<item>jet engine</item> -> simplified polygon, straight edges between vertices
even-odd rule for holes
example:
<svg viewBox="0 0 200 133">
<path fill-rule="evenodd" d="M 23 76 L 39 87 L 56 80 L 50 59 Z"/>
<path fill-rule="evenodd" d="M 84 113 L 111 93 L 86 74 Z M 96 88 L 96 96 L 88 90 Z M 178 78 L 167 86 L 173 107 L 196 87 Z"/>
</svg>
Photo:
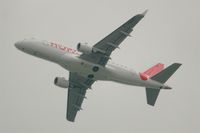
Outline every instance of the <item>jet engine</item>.
<svg viewBox="0 0 200 133">
<path fill-rule="evenodd" d="M 77 48 L 78 51 L 84 53 L 85 54 L 89 54 L 93 52 L 93 48 L 89 46 L 86 44 L 78 43 Z"/>
<path fill-rule="evenodd" d="M 54 80 L 54 84 L 57 86 L 64 88 L 68 88 L 69 84 L 69 81 L 67 80 L 63 77 L 56 77 Z"/>
</svg>

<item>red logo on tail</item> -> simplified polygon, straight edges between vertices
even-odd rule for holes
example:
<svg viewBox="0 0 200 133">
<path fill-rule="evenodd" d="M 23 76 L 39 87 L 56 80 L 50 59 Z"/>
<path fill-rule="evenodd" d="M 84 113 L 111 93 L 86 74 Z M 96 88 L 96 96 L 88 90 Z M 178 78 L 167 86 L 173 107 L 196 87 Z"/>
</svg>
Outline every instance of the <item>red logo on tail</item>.
<svg viewBox="0 0 200 133">
<path fill-rule="evenodd" d="M 164 64 L 159 63 L 157 64 L 144 72 L 140 73 L 139 72 L 140 77 L 142 80 L 146 80 L 154 76 L 164 69 Z"/>
</svg>

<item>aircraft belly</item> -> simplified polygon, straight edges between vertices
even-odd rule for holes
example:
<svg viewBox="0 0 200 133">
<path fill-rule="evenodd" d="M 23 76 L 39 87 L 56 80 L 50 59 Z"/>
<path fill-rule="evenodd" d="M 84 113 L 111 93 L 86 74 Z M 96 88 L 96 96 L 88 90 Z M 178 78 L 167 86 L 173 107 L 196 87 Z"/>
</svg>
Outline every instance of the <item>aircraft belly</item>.
<svg viewBox="0 0 200 133">
<path fill-rule="evenodd" d="M 135 85 L 140 86 L 140 83 L 138 78 L 134 73 L 122 71 L 110 71 L 110 74 L 109 79 L 114 81 L 117 82 L 130 85 Z"/>
<path fill-rule="evenodd" d="M 105 70 L 105 67 L 103 67 L 99 65 L 92 63 L 89 62 L 79 58 L 78 56 L 75 56 L 71 54 L 66 54 L 62 56 L 59 62 L 60 65 L 66 69 L 71 72 L 75 72 L 86 77 L 89 75 L 93 75 L 94 76 L 93 79 L 96 80 L 106 80 L 107 76 L 107 74 Z M 98 67 L 98 71 L 94 71 L 93 69 L 94 67 Z"/>
<path fill-rule="evenodd" d="M 83 76 L 88 77 L 89 75 L 93 75 L 93 79 L 96 80 L 112 81 L 130 85 L 150 87 L 158 88 L 163 85 L 150 79 L 146 80 L 145 81 L 140 78 L 139 74 L 133 71 L 129 71 L 125 69 L 119 67 L 113 66 L 108 66 L 104 67 L 93 63 L 91 63 L 82 59 L 81 59 L 77 56 L 72 55 L 73 54 L 68 54 L 63 55 L 60 60 L 59 63 L 62 67 L 70 71 L 70 72 L 74 72 L 78 73 Z M 94 71 L 93 69 L 94 67 L 98 67 L 98 71 Z"/>
<path fill-rule="evenodd" d="M 119 67 L 113 66 L 107 66 L 105 67 L 92 63 L 89 62 L 79 58 L 80 57 L 76 56 L 66 53 L 68 54 L 66 54 L 62 56 L 59 64 L 63 67 L 71 72 L 75 72 L 86 77 L 90 76 L 88 75 L 93 75 L 93 79 L 96 80 L 102 80 L 113 81 L 125 84 L 138 86 L 151 87 L 157 88 L 163 85 L 150 79 L 146 80 L 145 81 L 140 78 L 139 74 L 133 71 L 129 71 L 125 69 Z M 94 67 L 98 67 L 98 71 L 94 71 L 93 69 Z"/>
</svg>

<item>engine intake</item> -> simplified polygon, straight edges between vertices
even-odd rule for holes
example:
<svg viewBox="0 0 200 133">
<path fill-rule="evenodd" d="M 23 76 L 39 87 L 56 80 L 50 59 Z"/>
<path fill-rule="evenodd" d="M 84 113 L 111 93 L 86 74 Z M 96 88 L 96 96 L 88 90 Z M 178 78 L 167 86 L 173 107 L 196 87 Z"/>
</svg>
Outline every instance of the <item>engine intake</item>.
<svg viewBox="0 0 200 133">
<path fill-rule="evenodd" d="M 68 88 L 69 84 L 69 81 L 67 80 L 63 77 L 56 77 L 54 80 L 54 84 L 57 86 L 64 88 Z"/>
<path fill-rule="evenodd" d="M 93 52 L 93 48 L 89 46 L 86 44 L 84 44 L 78 43 L 77 48 L 78 51 L 84 53 L 85 54 L 89 54 Z"/>
</svg>

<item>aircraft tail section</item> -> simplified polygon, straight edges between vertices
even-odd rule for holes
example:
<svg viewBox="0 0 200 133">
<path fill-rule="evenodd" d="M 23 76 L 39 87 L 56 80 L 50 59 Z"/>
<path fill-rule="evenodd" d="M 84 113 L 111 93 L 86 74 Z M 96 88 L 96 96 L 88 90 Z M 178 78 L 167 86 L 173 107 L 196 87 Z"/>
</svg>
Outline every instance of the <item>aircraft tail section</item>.
<svg viewBox="0 0 200 133">
<path fill-rule="evenodd" d="M 165 69 L 158 73 L 152 77 L 151 78 L 151 79 L 161 83 L 164 84 L 174 73 L 181 65 L 182 64 L 176 63 L 175 63 L 171 65 Z M 159 94 L 160 90 L 160 88 L 146 88 L 146 94 L 147 100 L 147 104 L 154 106 L 155 103 Z"/>
</svg>

